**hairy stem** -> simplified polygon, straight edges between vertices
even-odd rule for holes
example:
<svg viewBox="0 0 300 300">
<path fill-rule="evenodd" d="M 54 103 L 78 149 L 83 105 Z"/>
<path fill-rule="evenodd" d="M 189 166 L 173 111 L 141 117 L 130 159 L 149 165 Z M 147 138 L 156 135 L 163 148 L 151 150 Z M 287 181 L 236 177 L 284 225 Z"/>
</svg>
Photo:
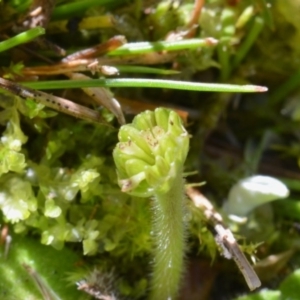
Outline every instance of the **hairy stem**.
<svg viewBox="0 0 300 300">
<path fill-rule="evenodd" d="M 183 269 L 184 263 L 185 237 L 185 225 L 183 219 L 185 210 L 184 187 L 184 181 L 182 176 L 182 172 L 178 172 L 172 188 L 166 194 L 156 194 L 154 201 L 153 234 L 156 243 L 154 253 L 154 266 L 152 282 L 152 291 L 150 297 L 151 300 L 168 300 L 175 299 L 178 293 L 179 285 Z"/>
</svg>

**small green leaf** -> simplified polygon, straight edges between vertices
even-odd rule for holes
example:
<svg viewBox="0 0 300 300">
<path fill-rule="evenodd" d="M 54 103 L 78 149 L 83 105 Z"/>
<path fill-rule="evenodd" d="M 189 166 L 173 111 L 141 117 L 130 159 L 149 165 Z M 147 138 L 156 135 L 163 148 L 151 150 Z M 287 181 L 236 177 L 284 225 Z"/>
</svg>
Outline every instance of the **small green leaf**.
<svg viewBox="0 0 300 300">
<path fill-rule="evenodd" d="M 20 221 L 28 218 L 32 212 L 36 211 L 37 207 L 37 202 L 32 190 L 30 183 L 21 179 L 17 177 L 11 177 L 6 180 L 4 179 L 1 184 L 0 201 L 0 207 L 6 219 L 13 223 Z"/>
<path fill-rule="evenodd" d="M 83 240 L 83 251 L 84 255 L 92 255 L 96 254 L 98 250 L 99 244 L 97 241 L 90 239 L 87 239 Z"/>
<path fill-rule="evenodd" d="M 279 288 L 282 294 L 282 298 L 280 299 L 286 299 L 295 300 L 299 299 L 300 283 L 300 269 L 297 269 L 284 280 L 281 284 Z"/>
<path fill-rule="evenodd" d="M 45 213 L 44 211 L 45 216 L 52 218 L 56 218 L 60 216 L 62 211 L 60 207 L 56 205 L 54 200 L 52 199 L 47 199 L 45 203 Z"/>
</svg>

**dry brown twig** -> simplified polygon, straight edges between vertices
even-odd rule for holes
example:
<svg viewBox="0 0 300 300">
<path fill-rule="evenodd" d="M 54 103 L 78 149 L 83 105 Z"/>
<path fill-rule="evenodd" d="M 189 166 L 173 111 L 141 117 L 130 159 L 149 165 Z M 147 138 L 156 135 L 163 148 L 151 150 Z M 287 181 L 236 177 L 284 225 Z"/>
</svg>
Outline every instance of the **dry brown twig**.
<svg viewBox="0 0 300 300">
<path fill-rule="evenodd" d="M 8 80 L 4 79 L 0 77 L 0 86 L 4 89 L 21 98 L 25 99 L 29 98 L 41 103 L 46 106 L 78 118 L 98 123 L 102 123 L 108 125 L 101 117 L 101 115 L 97 112 L 84 106 L 75 103 L 66 99 L 49 94 L 42 92 L 23 87 L 20 85 Z"/>
<path fill-rule="evenodd" d="M 215 210 L 213 206 L 208 199 L 197 190 L 190 187 L 186 187 L 186 192 L 189 197 L 193 202 L 195 206 L 202 210 L 206 219 L 208 224 L 213 228 L 212 232 L 214 236 L 216 242 L 222 250 L 222 254 L 225 258 L 234 260 L 245 279 L 248 286 L 251 291 L 261 286 L 261 282 L 253 268 L 249 262 L 240 248 L 238 244 L 231 231 L 224 225 L 222 216 L 217 212 Z"/>
<path fill-rule="evenodd" d="M 115 68 L 110 68 L 99 64 L 95 58 L 89 59 L 85 59 L 117 48 L 126 42 L 125 38 L 121 36 L 117 36 L 97 46 L 77 52 L 67 57 L 60 63 L 52 65 L 33 68 L 23 68 L 23 76 L 50 75 L 64 74 L 71 79 L 84 80 L 88 80 L 91 78 L 81 73 L 76 73 L 74 72 L 90 70 L 92 73 L 97 72 L 114 74 L 117 72 Z M 23 87 L 16 83 L 1 78 L 0 82 L 0 86 L 5 89 L 22 98 L 31 98 L 36 101 L 40 102 L 44 105 L 62 112 L 79 118 L 94 122 L 99 122 L 108 125 L 100 116 L 98 112 L 63 98 L 54 96 L 43 92 L 36 91 Z M 116 117 L 120 125 L 125 124 L 125 119 L 120 105 L 109 90 L 103 87 L 95 87 L 93 88 L 82 88 L 82 90 L 98 104 L 102 105 L 112 112 Z"/>
</svg>

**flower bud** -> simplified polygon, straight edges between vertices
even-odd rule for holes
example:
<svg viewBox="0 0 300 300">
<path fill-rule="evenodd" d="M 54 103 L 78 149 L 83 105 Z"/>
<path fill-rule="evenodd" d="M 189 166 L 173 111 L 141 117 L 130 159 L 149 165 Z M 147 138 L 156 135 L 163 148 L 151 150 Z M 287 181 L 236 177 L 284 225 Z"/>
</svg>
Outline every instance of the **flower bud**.
<svg viewBox="0 0 300 300">
<path fill-rule="evenodd" d="M 165 193 L 170 189 L 177 172 L 181 172 L 188 152 L 189 144 L 189 137 L 187 132 L 183 126 L 180 118 L 175 111 L 159 108 L 154 111 L 146 111 L 135 117 L 132 123 L 122 126 L 119 132 L 119 142 L 113 152 L 113 155 L 117 169 L 119 183 L 123 191 L 135 196 L 144 197 L 148 197 L 158 193 Z"/>
</svg>

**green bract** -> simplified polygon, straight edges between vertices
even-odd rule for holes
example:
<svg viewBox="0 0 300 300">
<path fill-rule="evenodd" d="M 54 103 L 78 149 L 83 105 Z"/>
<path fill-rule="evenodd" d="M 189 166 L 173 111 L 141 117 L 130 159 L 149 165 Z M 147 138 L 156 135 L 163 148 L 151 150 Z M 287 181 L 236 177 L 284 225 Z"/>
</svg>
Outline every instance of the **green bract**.
<svg viewBox="0 0 300 300">
<path fill-rule="evenodd" d="M 176 176 L 177 172 L 181 171 L 182 167 L 187 155 L 189 146 L 189 137 L 178 114 L 174 111 L 162 108 L 158 108 L 154 112 L 150 111 L 146 111 L 136 116 L 131 124 L 122 126 L 119 132 L 119 142 L 114 150 L 113 155 L 117 168 L 119 183 L 123 191 L 135 196 L 144 197 L 148 197 L 158 193 L 165 193 L 169 191 Z"/>
</svg>

